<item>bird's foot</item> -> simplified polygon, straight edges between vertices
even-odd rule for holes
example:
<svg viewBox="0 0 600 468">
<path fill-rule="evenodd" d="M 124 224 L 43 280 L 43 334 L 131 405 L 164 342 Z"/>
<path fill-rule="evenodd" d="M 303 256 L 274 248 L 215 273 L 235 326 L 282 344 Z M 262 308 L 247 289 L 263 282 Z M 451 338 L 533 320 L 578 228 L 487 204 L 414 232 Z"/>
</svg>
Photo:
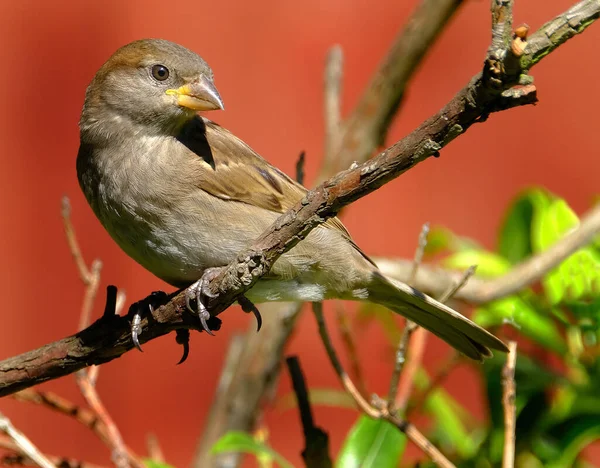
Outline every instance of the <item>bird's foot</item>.
<svg viewBox="0 0 600 468">
<path fill-rule="evenodd" d="M 168 302 L 168 295 L 162 291 L 154 291 L 146 298 L 133 304 L 130 309 L 130 314 L 133 309 L 133 315 L 131 323 L 131 335 L 134 346 L 142 353 L 142 349 L 139 340 L 139 336 L 142 332 L 141 319 L 142 321 L 142 314 L 148 311 L 152 314 L 155 308 L 162 306 Z"/>
<path fill-rule="evenodd" d="M 241 306 L 243 311 L 247 313 L 251 313 L 255 316 L 257 323 L 257 332 L 260 331 L 262 324 L 262 318 L 260 312 L 256 306 L 244 295 L 240 295 L 237 299 L 238 304 Z"/>
<path fill-rule="evenodd" d="M 199 280 L 189 287 L 186 292 L 186 301 L 187 309 L 193 314 L 199 317 L 203 330 L 214 337 L 214 335 L 208 325 L 208 321 L 211 317 L 203 301 L 204 298 L 213 298 L 217 296 L 210 290 L 209 285 L 210 281 L 218 276 L 221 272 L 223 268 L 208 268 L 203 274 L 200 280 Z M 192 309 L 191 302 L 196 301 L 196 310 Z"/>
</svg>

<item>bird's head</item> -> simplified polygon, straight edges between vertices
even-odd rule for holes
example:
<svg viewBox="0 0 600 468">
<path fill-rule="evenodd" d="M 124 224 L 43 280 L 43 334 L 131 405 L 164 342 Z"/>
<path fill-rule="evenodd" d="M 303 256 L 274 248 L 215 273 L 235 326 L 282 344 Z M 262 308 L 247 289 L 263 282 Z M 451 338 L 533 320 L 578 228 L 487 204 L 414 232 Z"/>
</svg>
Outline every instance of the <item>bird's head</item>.
<svg viewBox="0 0 600 468">
<path fill-rule="evenodd" d="M 80 124 L 82 131 L 88 127 L 100 132 L 111 132 L 111 128 L 143 126 L 154 133 L 171 132 L 193 117 L 199 111 L 223 109 L 222 100 L 213 82 L 213 72 L 206 62 L 198 55 L 180 45 L 162 39 L 145 39 L 133 42 L 118 49 L 99 70 L 88 88 Z"/>
</svg>

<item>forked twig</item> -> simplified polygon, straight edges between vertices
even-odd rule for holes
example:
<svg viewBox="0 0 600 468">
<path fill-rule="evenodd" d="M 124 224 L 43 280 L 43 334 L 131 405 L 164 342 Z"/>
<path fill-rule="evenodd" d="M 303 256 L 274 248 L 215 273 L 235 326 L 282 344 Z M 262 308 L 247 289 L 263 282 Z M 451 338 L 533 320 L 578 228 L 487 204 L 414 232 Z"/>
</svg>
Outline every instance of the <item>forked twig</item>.
<svg viewBox="0 0 600 468">
<path fill-rule="evenodd" d="M 439 466 L 443 468 L 451 468 L 455 466 L 412 424 L 389 412 L 385 406 L 382 408 L 377 408 L 366 400 L 358 390 L 344 369 L 331 342 L 326 326 L 323 314 L 322 303 L 313 303 L 313 310 L 318 326 L 320 336 L 325 346 L 326 351 L 330 361 L 336 372 L 344 388 L 351 396 L 362 411 L 367 415 L 375 419 L 385 419 L 396 426 L 401 431 Z"/>
<path fill-rule="evenodd" d="M 102 438 L 111 450 L 111 457 L 117 468 L 126 468 L 132 465 L 142 468 L 143 464 L 127 450 L 119 430 L 103 404 L 95 387 L 98 374 L 98 366 L 93 366 L 88 369 L 79 370 L 75 374 L 76 381 L 83 396 L 92 410 L 105 427 L 105 437 Z M 62 218 L 68 244 L 85 288 L 85 292 L 80 315 L 80 331 L 89 326 L 91 319 L 91 314 L 99 286 L 102 263 L 98 260 L 94 261 L 90 269 L 88 269 L 84 260 L 70 216 L 70 203 L 68 197 L 63 197 Z M 114 314 L 118 313 L 117 307 L 122 307 L 125 299 L 123 294 L 117 296 Z"/>
</svg>

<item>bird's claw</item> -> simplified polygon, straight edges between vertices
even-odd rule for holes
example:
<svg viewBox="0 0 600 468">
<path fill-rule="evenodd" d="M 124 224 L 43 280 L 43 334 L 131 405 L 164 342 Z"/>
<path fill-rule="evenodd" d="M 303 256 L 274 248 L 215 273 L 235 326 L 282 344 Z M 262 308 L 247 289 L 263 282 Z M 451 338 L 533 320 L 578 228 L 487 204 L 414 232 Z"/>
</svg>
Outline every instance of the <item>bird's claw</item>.
<svg viewBox="0 0 600 468">
<path fill-rule="evenodd" d="M 141 322 L 141 314 L 139 310 L 137 310 L 133 317 L 131 328 L 131 335 L 134 346 L 141 352 L 143 351 L 139 342 L 139 338 L 138 338 L 142 331 Z"/>
<path fill-rule="evenodd" d="M 142 317 L 142 313 L 147 305 L 151 315 L 154 311 L 154 307 L 163 305 L 168 299 L 168 295 L 162 291 L 154 291 L 146 298 L 136 303 L 131 306 L 134 310 L 131 325 L 131 336 L 134 346 L 141 352 L 143 352 L 139 340 L 139 336 L 142 332 L 142 327 L 141 323 Z"/>
<path fill-rule="evenodd" d="M 187 360 L 189 353 L 190 348 L 189 343 L 190 334 L 188 329 L 177 329 L 176 332 L 176 343 L 183 345 L 183 354 L 180 360 L 177 365 L 181 364 Z"/>
<path fill-rule="evenodd" d="M 211 316 L 203 302 L 202 297 L 214 298 L 217 295 L 211 292 L 208 286 L 211 280 L 219 274 L 221 269 L 217 268 L 208 268 L 203 274 L 200 280 L 199 280 L 187 289 L 186 294 L 186 306 L 188 310 L 191 313 L 198 316 L 203 329 L 205 331 L 212 336 L 214 336 L 207 322 L 211 317 Z M 196 303 L 196 310 L 192 309 L 191 302 L 194 299 Z"/>
<path fill-rule="evenodd" d="M 262 324 L 262 318 L 260 312 L 256 306 L 244 295 L 240 295 L 237 299 L 238 304 L 240 305 L 243 311 L 247 313 L 251 313 L 255 316 L 257 323 L 257 332 L 261 330 Z"/>
</svg>

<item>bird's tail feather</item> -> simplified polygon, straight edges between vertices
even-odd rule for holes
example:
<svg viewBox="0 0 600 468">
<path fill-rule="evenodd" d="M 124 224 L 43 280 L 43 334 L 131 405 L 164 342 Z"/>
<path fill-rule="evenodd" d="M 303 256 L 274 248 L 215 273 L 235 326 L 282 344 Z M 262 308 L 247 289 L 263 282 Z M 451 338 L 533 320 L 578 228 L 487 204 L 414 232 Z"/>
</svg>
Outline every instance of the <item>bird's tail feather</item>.
<svg viewBox="0 0 600 468">
<path fill-rule="evenodd" d="M 493 335 L 456 311 L 413 288 L 403 283 L 387 277 L 376 271 L 373 275 L 369 288 L 369 301 L 382 305 L 397 313 L 402 315 L 435 334 L 462 353 L 471 358 L 479 361 L 492 355 L 490 349 L 507 352 L 508 349 L 504 343 Z"/>
</svg>

